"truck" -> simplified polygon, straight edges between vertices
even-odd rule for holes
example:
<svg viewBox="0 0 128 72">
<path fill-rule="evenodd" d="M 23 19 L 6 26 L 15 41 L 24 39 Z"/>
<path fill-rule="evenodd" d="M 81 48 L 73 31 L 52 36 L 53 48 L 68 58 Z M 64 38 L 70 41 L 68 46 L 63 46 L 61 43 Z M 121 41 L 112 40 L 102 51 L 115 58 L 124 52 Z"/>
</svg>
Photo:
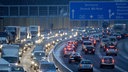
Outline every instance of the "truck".
<svg viewBox="0 0 128 72">
<path fill-rule="evenodd" d="M 30 34 L 31 32 L 32 37 L 39 37 L 40 35 L 40 26 L 35 25 L 31 25 L 30 27 L 29 25 Z"/>
<path fill-rule="evenodd" d="M 11 72 L 10 62 L 9 64 L 9 62 L 2 58 L 0 58 L 0 72 Z"/>
<path fill-rule="evenodd" d="M 20 58 L 19 54 L 20 50 L 18 45 L 8 44 L 3 44 L 2 48 L 1 57 L 2 58 L 4 59 L 13 65 L 18 65 L 20 62 Z"/>
<path fill-rule="evenodd" d="M 112 30 L 116 33 L 120 33 L 121 34 L 125 32 L 126 30 L 126 24 L 114 24 L 112 29 L 114 29 Z"/>
<path fill-rule="evenodd" d="M 3 44 L 4 42 L 9 43 L 9 39 L 13 38 L 10 36 L 9 35 L 7 32 L 0 32 L 0 44 Z"/>
<path fill-rule="evenodd" d="M 11 38 L 10 38 L 9 42 L 14 43 L 20 39 L 20 27 L 18 26 L 4 26 L 3 31 L 8 33 L 10 37 L 13 37 Z"/>
<path fill-rule="evenodd" d="M 25 39 L 31 39 L 31 34 L 29 30 L 29 27 L 20 27 L 20 39 L 21 43 L 25 41 L 27 40 Z"/>
</svg>

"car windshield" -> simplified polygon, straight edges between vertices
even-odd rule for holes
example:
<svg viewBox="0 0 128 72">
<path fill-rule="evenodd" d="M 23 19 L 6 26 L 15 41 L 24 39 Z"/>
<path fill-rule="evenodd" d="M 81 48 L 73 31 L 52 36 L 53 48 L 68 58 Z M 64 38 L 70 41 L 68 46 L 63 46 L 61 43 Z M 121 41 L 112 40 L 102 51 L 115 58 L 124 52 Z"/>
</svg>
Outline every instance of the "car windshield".
<svg viewBox="0 0 128 72">
<path fill-rule="evenodd" d="M 93 49 L 93 47 L 87 47 L 87 49 Z"/>
<path fill-rule="evenodd" d="M 111 41 L 115 42 L 117 40 L 114 38 L 110 38 L 110 42 Z"/>
<path fill-rule="evenodd" d="M 3 57 L 4 59 L 10 63 L 17 63 L 18 62 L 18 58 L 16 57 Z"/>
<path fill-rule="evenodd" d="M 48 70 L 56 69 L 54 65 L 55 64 L 41 64 L 41 69 L 50 69 Z"/>
<path fill-rule="evenodd" d="M 35 51 L 34 56 L 38 57 L 36 56 L 40 57 L 44 57 L 45 55 L 45 53 L 43 52 L 36 52 Z"/>
<path fill-rule="evenodd" d="M 101 40 L 104 42 L 108 42 L 110 40 L 105 39 Z"/>
<path fill-rule="evenodd" d="M 12 67 L 12 71 L 24 71 L 23 67 Z"/>
<path fill-rule="evenodd" d="M 104 58 L 105 63 L 112 63 L 112 58 Z"/>
</svg>

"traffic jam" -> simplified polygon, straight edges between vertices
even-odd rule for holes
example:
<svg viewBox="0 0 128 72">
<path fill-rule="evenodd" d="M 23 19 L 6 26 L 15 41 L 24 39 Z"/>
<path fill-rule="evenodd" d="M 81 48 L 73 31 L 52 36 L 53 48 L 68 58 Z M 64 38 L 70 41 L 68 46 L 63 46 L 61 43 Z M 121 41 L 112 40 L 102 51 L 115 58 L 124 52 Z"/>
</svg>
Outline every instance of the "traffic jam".
<svg viewBox="0 0 128 72">
<path fill-rule="evenodd" d="M 50 30 L 48 33 L 46 32 L 41 33 L 40 28 L 40 26 L 31 26 L 27 27 L 13 26 L 6 26 L 2 29 L 5 29 L 1 32 L 0 33 L 0 72 L 46 72 L 48 71 L 57 72 L 58 70 L 57 66 L 54 63 L 50 57 L 49 59 L 49 54 L 52 49 L 53 49 L 55 45 L 59 43 L 60 41 L 69 39 L 77 36 L 77 34 L 75 34 L 73 35 L 74 32 L 72 32 L 65 30 L 58 30 L 51 32 Z"/>
<path fill-rule="evenodd" d="M 121 34 L 116 28 L 117 27 L 122 26 L 119 24 L 115 24 L 115 28 L 108 28 L 107 29 L 101 28 L 87 28 L 89 27 L 83 28 L 76 28 L 72 29 L 72 32 L 76 31 L 78 32 L 78 36 L 72 39 L 65 42 L 62 50 L 63 54 L 59 56 L 64 56 L 60 58 L 63 64 L 64 64 L 74 72 L 87 72 L 85 71 L 94 72 L 98 72 L 102 71 L 107 72 L 111 71 L 116 72 L 127 72 L 127 70 L 122 70 L 124 69 L 120 68 L 116 65 L 118 62 L 123 62 L 119 59 L 118 59 L 120 54 L 119 54 L 121 50 L 119 46 L 119 45 L 122 41 L 126 39 L 127 41 L 127 33 Z M 97 60 L 95 62 L 95 58 L 99 60 Z M 127 67 L 124 68 L 127 69 Z"/>
</svg>

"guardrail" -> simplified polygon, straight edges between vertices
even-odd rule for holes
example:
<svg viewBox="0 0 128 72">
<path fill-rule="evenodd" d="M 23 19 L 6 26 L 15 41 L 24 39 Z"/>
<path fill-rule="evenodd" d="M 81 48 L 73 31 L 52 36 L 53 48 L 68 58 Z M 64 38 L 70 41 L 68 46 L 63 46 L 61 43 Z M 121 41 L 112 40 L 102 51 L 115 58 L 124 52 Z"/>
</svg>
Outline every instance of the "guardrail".
<svg viewBox="0 0 128 72">
<path fill-rule="evenodd" d="M 53 52 L 52 51 L 53 60 L 55 64 L 61 72 L 74 72 L 71 70 L 63 64 L 56 58 L 55 53 L 57 49 L 60 44 L 66 41 L 67 41 L 69 40 L 65 40 L 60 42 L 56 45 L 55 46 Z"/>
</svg>

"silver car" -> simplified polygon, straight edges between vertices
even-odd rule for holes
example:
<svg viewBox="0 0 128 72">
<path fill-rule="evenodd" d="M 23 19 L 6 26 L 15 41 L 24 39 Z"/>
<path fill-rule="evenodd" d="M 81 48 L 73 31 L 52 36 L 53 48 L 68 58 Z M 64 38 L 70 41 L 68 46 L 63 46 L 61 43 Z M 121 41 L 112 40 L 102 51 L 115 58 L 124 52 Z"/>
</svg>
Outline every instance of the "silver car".
<svg viewBox="0 0 128 72">
<path fill-rule="evenodd" d="M 78 71 L 88 71 L 93 72 L 93 65 L 91 61 L 89 60 L 81 60 L 81 61 L 78 67 Z"/>
</svg>

